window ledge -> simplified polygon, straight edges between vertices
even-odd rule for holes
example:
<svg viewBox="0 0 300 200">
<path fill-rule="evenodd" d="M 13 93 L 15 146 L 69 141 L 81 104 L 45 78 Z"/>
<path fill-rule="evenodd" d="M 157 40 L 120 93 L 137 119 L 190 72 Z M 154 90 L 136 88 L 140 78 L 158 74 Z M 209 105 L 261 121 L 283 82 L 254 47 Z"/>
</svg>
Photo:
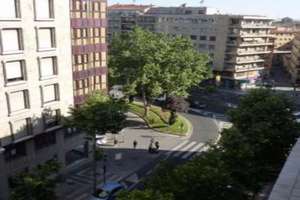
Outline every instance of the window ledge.
<svg viewBox="0 0 300 200">
<path fill-rule="evenodd" d="M 44 132 L 50 132 L 55 130 L 60 129 L 64 126 L 62 125 L 58 125 L 48 128 L 44 129 Z"/>
<path fill-rule="evenodd" d="M 23 114 L 28 113 L 30 109 L 25 108 L 25 109 L 17 111 L 10 112 L 9 115 L 9 116 L 13 116 Z"/>
<path fill-rule="evenodd" d="M 57 49 L 54 47 L 50 48 L 40 48 L 36 51 L 41 52 L 54 51 Z"/>
<path fill-rule="evenodd" d="M 26 83 L 25 79 L 24 81 L 17 81 L 9 83 L 10 82 L 8 82 L 4 85 L 8 87 L 13 86 L 22 85 Z"/>
<path fill-rule="evenodd" d="M 50 22 L 55 21 L 55 18 L 35 18 L 35 21 L 46 21 Z"/>
<path fill-rule="evenodd" d="M 0 18 L 0 21 L 20 21 L 23 19 L 19 18 Z"/>
<path fill-rule="evenodd" d="M 43 103 L 42 107 L 49 106 L 51 106 L 59 104 L 59 98 L 58 100 L 54 100 L 49 102 L 43 102 Z"/>
<path fill-rule="evenodd" d="M 14 51 L 2 51 L 1 54 L 4 55 L 18 54 L 24 54 L 24 50 L 16 50 Z"/>
<path fill-rule="evenodd" d="M 50 75 L 52 76 L 48 76 L 40 77 L 40 81 L 42 81 L 52 79 L 57 78 L 57 75 Z"/>
<path fill-rule="evenodd" d="M 13 143 L 17 143 L 25 141 L 33 138 L 35 136 L 31 135 L 27 135 L 27 136 L 22 137 L 13 141 Z"/>
</svg>

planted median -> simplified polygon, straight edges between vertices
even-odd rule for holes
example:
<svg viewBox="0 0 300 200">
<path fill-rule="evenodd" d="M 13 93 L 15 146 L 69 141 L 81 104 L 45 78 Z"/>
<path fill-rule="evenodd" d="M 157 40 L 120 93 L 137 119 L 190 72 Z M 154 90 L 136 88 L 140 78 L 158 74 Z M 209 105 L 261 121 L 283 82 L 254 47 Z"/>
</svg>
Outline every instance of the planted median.
<svg viewBox="0 0 300 200">
<path fill-rule="evenodd" d="M 137 115 L 142 118 L 146 122 L 149 127 L 159 132 L 171 134 L 180 136 L 184 136 L 188 134 L 189 130 L 191 130 L 191 125 L 187 119 L 180 115 L 178 115 L 175 122 L 171 125 L 170 126 L 168 122 L 171 114 L 170 111 L 163 111 L 160 107 L 154 106 L 150 106 L 147 116 L 144 116 L 144 109 L 142 105 L 143 104 L 137 103 L 139 102 L 129 103 L 129 111 Z"/>
</svg>

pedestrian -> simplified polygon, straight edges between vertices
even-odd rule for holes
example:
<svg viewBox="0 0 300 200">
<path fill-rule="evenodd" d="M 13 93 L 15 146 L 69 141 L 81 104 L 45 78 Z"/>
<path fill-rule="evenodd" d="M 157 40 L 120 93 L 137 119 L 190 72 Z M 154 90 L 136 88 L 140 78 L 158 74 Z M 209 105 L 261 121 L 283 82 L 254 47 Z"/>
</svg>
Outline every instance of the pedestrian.
<svg viewBox="0 0 300 200">
<path fill-rule="evenodd" d="M 160 148 L 159 143 L 157 140 L 155 143 L 156 150 L 159 150 L 159 146 Z"/>
<path fill-rule="evenodd" d="M 137 145 L 138 144 L 136 140 L 134 140 L 133 143 L 133 148 L 136 149 Z"/>
<path fill-rule="evenodd" d="M 152 137 L 151 136 L 150 144 L 152 145 L 154 142 L 154 138 Z"/>
</svg>

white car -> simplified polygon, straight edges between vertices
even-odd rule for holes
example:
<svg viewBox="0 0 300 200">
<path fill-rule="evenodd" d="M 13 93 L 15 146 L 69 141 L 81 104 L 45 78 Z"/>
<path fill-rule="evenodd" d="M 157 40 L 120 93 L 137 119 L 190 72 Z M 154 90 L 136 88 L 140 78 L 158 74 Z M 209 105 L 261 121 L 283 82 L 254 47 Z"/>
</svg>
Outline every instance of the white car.
<svg viewBox="0 0 300 200">
<path fill-rule="evenodd" d="M 126 96 L 124 94 L 123 91 L 123 86 L 121 85 L 114 85 L 109 92 L 109 94 L 112 98 L 116 99 L 120 99 Z"/>
<path fill-rule="evenodd" d="M 96 135 L 96 144 L 101 145 L 106 145 L 108 143 L 108 139 L 107 139 L 106 135 Z"/>
<path fill-rule="evenodd" d="M 298 112 L 294 112 L 293 114 L 296 119 L 296 122 L 300 123 L 300 111 L 296 111 Z"/>
</svg>

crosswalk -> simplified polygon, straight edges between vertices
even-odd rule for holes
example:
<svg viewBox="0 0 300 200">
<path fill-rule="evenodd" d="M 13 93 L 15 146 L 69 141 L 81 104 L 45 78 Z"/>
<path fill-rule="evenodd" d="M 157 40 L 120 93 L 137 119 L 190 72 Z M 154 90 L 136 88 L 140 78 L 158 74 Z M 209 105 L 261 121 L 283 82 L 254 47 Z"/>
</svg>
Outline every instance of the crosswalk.
<svg viewBox="0 0 300 200">
<path fill-rule="evenodd" d="M 189 141 L 187 140 L 180 143 L 176 146 L 166 153 L 165 152 L 166 159 L 170 158 L 185 159 L 189 159 L 193 157 L 193 156 L 202 152 L 204 151 L 202 150 L 206 150 L 208 149 L 204 143 L 195 141 Z"/>
</svg>

